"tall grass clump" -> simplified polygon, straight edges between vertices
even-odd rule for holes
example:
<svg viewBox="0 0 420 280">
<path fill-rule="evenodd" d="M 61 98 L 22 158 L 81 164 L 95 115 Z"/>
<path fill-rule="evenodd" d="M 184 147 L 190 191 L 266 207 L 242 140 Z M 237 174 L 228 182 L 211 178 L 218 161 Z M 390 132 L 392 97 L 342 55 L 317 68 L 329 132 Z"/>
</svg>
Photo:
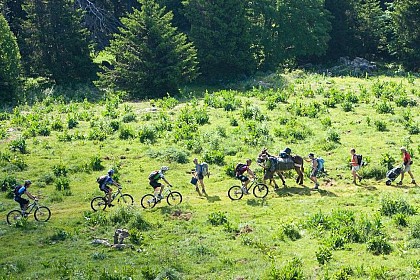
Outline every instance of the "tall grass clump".
<svg viewBox="0 0 420 280">
<path fill-rule="evenodd" d="M 272 264 L 265 278 L 263 279 L 273 280 L 277 280 L 281 279 L 288 280 L 301 280 L 305 279 L 303 271 L 303 264 L 302 260 L 296 257 L 289 261 L 281 268 L 280 269 L 275 266 L 275 264 Z"/>
<path fill-rule="evenodd" d="M 96 156 L 91 157 L 89 161 L 89 166 L 92 171 L 100 171 L 105 169 L 105 168 L 102 164 L 102 160 L 100 156 L 96 155 Z"/>
<path fill-rule="evenodd" d="M 384 196 L 381 201 L 381 206 L 380 211 L 381 215 L 388 216 L 392 216 L 398 213 L 409 215 L 414 215 L 417 213 L 416 209 L 412 206 L 405 200 L 402 198 L 394 199 L 388 196 Z"/>
<path fill-rule="evenodd" d="M 27 148 L 26 139 L 23 137 L 19 137 L 19 138 L 10 142 L 9 147 L 11 151 L 16 152 L 16 151 L 21 153 L 22 154 L 27 154 L 28 152 Z"/>
</svg>

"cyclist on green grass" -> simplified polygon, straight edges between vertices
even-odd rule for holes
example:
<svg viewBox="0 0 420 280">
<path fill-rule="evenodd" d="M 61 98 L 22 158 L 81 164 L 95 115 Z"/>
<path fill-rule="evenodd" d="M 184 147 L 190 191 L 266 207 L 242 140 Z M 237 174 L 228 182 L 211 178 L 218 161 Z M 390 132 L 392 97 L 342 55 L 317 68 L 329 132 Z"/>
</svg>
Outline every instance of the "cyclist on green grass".
<svg viewBox="0 0 420 280">
<path fill-rule="evenodd" d="M 160 170 L 156 170 L 150 173 L 149 178 L 148 176 L 149 181 L 149 185 L 153 187 L 154 189 L 154 196 L 159 200 L 163 199 L 162 193 L 164 185 L 158 181 L 161 179 L 171 187 L 173 186 L 168 182 L 164 176 L 164 173 L 170 169 L 166 166 L 162 166 Z"/>
<path fill-rule="evenodd" d="M 112 200 L 112 189 L 107 185 L 114 185 L 118 187 L 120 186 L 120 184 L 113 180 L 112 176 L 114 175 L 115 171 L 112 169 L 110 169 L 107 173 L 107 175 L 101 177 L 99 184 L 99 186 L 100 190 L 104 192 L 107 198 L 108 207 L 111 207 L 115 205 L 111 204 Z"/>
<path fill-rule="evenodd" d="M 254 178 L 255 176 L 254 172 L 249 168 L 252 162 L 251 159 L 247 159 L 245 164 L 241 163 L 238 164 L 235 169 L 235 174 L 236 178 L 240 180 L 242 185 L 242 191 L 246 194 L 248 194 L 247 187 L 247 186 L 250 182 L 250 179 L 246 176 L 244 175 L 245 171 L 251 178 Z"/>
<path fill-rule="evenodd" d="M 27 189 L 31 186 L 32 182 L 29 180 L 25 180 L 24 185 L 22 186 L 17 186 L 15 189 L 14 196 L 14 200 L 19 203 L 20 207 L 23 212 L 25 212 L 29 204 L 29 200 L 26 199 L 21 197 L 24 193 L 25 194 L 31 199 L 35 200 L 37 198 L 30 193 L 29 193 Z"/>
</svg>

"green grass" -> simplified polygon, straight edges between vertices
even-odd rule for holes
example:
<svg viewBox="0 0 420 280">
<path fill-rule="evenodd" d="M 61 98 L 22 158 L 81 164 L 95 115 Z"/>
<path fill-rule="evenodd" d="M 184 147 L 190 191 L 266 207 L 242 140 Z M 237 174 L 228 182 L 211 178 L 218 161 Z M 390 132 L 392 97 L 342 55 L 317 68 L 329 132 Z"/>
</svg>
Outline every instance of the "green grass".
<svg viewBox="0 0 420 280">
<path fill-rule="evenodd" d="M 18 204 L 1 192 L 0 213 L 4 217 L 0 223 L 0 279 L 135 279 L 415 279 L 420 277 L 420 262 L 418 240 L 418 224 L 419 188 L 409 184 L 408 174 L 402 187 L 386 186 L 383 171 L 392 156 L 397 165 L 401 160 L 399 146 L 407 146 L 414 158 L 413 172 L 420 181 L 418 165 L 420 150 L 418 128 L 420 121 L 420 79 L 378 77 L 365 79 L 347 78 L 332 78 L 295 72 L 288 75 L 261 77 L 264 82 L 278 87 L 270 90 L 252 89 L 258 82 L 236 85 L 236 91 L 217 90 L 213 93 L 194 89 L 199 97 L 191 98 L 188 89 L 181 99 L 170 98 L 132 103 L 112 98 L 97 104 L 86 102 L 64 103 L 58 99 L 50 99 L 2 113 L 0 121 L 0 182 L 29 179 L 33 181 L 30 191 L 52 210 L 51 220 L 44 224 L 36 223 L 31 216 L 20 227 L 6 225 L 5 215 Z M 271 186 L 267 199 L 259 200 L 250 195 L 232 203 L 227 196 L 228 187 L 239 182 L 227 175 L 232 167 L 248 158 L 254 159 L 263 147 L 276 154 L 287 146 L 292 148 L 292 152 L 306 157 L 311 151 L 325 159 L 326 176 L 320 178 L 321 190 L 312 192 L 309 178 L 305 176 L 304 186 L 295 185 L 293 172 L 286 174 L 287 187 L 275 192 Z M 125 191 L 133 195 L 136 204 L 131 208 L 111 208 L 104 212 L 92 213 L 89 200 L 100 193 L 95 179 L 113 167 Z M 151 210 L 143 210 L 140 205 L 141 197 L 152 190 L 146 181 L 149 173 L 163 165 L 170 166 L 166 178 L 185 198 L 179 207 L 170 207 L 164 201 Z M 205 179 L 208 197 L 199 197 L 190 182 L 193 157 L 210 162 L 211 177 Z M 348 163 L 352 146 L 369 162 L 364 172 L 368 178 L 358 186 L 353 185 Z M 125 239 L 134 249 L 117 250 L 91 243 L 95 239 L 106 239 L 111 242 L 116 228 L 128 228 L 133 237 Z M 385 124 L 386 130 L 378 129 L 377 123 Z M 251 167 L 261 173 L 254 161 Z"/>
</svg>

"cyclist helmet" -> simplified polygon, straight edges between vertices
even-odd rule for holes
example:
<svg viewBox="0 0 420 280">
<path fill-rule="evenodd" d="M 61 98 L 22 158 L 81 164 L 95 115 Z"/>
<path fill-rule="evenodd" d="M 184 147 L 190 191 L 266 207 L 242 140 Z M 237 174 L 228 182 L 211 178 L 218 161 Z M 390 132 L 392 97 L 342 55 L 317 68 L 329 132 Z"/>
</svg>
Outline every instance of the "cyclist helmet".
<svg viewBox="0 0 420 280">
<path fill-rule="evenodd" d="M 111 168 L 108 172 L 108 175 L 111 176 L 116 172 L 112 169 Z"/>
<path fill-rule="evenodd" d="M 162 166 L 161 169 L 162 172 L 168 171 L 169 169 L 169 167 L 167 166 Z"/>
<path fill-rule="evenodd" d="M 31 185 L 33 183 L 29 180 L 25 180 L 24 185 L 25 183 L 25 186 Z"/>
</svg>

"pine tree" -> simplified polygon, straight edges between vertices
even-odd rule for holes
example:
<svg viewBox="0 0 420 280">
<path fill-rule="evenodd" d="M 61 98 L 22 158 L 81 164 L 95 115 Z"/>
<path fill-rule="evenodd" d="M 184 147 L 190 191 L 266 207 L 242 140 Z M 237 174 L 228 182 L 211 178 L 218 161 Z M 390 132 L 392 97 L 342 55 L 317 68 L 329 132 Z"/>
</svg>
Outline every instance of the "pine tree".
<svg viewBox="0 0 420 280">
<path fill-rule="evenodd" d="M 393 40 L 390 42 L 389 47 L 390 51 L 399 59 L 408 70 L 420 71 L 420 1 L 416 0 L 396 0 L 391 6 L 391 16 L 392 22 L 391 26 L 393 31 Z"/>
<path fill-rule="evenodd" d="M 16 99 L 16 90 L 18 86 L 18 81 L 20 74 L 20 55 L 18 46 L 16 38 L 11 31 L 9 25 L 4 17 L 0 12 L 0 100 L 7 101 L 11 101 Z"/>
<path fill-rule="evenodd" d="M 255 71 L 255 65 L 251 49 L 252 42 L 250 32 L 251 25 L 246 15 L 246 1 L 240 0 L 223 0 L 219 1 L 197 0 L 189 0 L 185 2 L 186 17 L 190 20 L 191 29 L 188 34 L 190 39 L 192 40 L 197 48 L 201 71 L 204 77 L 217 79 L 233 77 L 251 73 Z"/>
<path fill-rule="evenodd" d="M 111 87 L 113 89 L 126 91 L 133 98 L 148 98 L 162 97 L 169 93 L 173 94 L 178 92 L 180 86 L 194 79 L 197 75 L 197 68 L 196 51 L 192 44 L 187 42 L 186 35 L 177 31 L 171 24 L 172 13 L 167 13 L 156 3 L 152 0 L 140 0 L 141 10 L 134 9 L 133 13 L 121 19 L 124 27 L 120 29 L 120 33 L 116 34 L 105 51 L 112 55 L 111 67 L 103 67 L 104 72 L 99 74 L 100 78 L 97 84 L 103 88 Z"/>
<path fill-rule="evenodd" d="M 27 19 L 23 24 L 25 32 L 24 37 L 24 43 L 22 47 L 22 55 L 25 62 L 25 68 L 28 76 L 40 76 L 49 77 L 58 84 L 70 84 L 91 81 L 95 76 L 96 69 L 90 56 L 89 44 L 86 30 L 81 27 L 81 16 L 78 10 L 74 10 L 70 0 L 27 0 L 24 8 L 27 14 Z"/>
</svg>

